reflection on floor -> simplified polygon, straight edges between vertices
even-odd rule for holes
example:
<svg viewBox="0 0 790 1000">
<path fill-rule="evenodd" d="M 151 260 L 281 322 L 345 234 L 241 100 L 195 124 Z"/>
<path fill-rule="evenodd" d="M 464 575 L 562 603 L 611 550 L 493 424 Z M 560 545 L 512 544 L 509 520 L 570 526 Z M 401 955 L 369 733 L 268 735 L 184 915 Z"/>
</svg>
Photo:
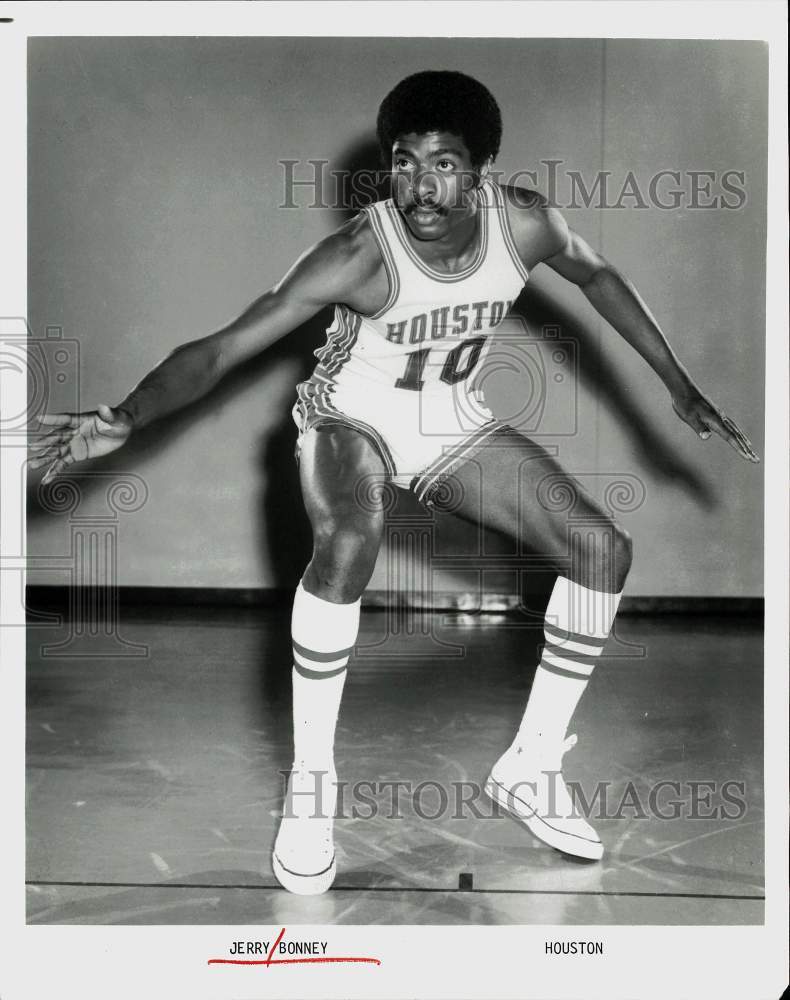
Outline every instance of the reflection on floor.
<svg viewBox="0 0 790 1000">
<path fill-rule="evenodd" d="M 269 861 L 283 787 L 279 772 L 290 764 L 290 655 L 287 609 L 222 609 L 126 612 L 116 637 L 71 633 L 67 627 L 30 627 L 28 669 L 28 922 L 66 924 L 430 923 L 435 924 L 750 924 L 763 922 L 762 637 L 760 622 L 744 618 L 622 617 L 573 721 L 580 743 L 566 758 L 565 772 L 594 804 L 594 822 L 608 851 L 601 863 L 576 862 L 536 842 L 523 827 L 495 811 L 479 789 L 493 760 L 510 741 L 526 701 L 541 636 L 534 623 L 497 615 L 365 612 L 346 690 L 337 739 L 337 767 L 345 787 L 336 832 L 339 873 L 335 887 L 322 898 L 297 898 L 276 887 Z"/>
</svg>

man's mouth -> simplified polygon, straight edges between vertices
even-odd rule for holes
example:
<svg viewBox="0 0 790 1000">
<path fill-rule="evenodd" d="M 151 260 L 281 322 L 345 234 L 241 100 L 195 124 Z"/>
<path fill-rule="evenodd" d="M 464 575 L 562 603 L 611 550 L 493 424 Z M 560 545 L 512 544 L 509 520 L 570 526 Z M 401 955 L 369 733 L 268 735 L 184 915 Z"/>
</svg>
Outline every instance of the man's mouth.
<svg viewBox="0 0 790 1000">
<path fill-rule="evenodd" d="M 414 206 L 410 212 L 411 217 L 420 225 L 426 225 L 434 222 L 438 220 L 441 214 L 439 209 L 420 206 Z"/>
</svg>

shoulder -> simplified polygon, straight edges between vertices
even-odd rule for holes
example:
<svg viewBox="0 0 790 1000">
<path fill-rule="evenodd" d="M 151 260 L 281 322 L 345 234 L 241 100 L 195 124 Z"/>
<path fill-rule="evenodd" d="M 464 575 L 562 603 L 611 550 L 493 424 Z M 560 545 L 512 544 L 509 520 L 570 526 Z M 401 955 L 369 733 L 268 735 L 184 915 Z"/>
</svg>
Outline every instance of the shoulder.
<svg viewBox="0 0 790 1000">
<path fill-rule="evenodd" d="M 320 285 L 329 301 L 343 301 L 375 276 L 383 264 L 366 212 L 361 212 L 316 243 L 302 254 L 282 281 L 287 283 L 297 277 L 302 280 Z"/>
<path fill-rule="evenodd" d="M 529 260 L 531 265 L 561 251 L 567 244 L 569 237 L 569 229 L 567 223 L 559 210 L 552 206 L 545 196 L 534 190 L 513 185 L 500 185 L 505 205 L 505 209 L 516 246 L 525 263 Z"/>
<path fill-rule="evenodd" d="M 308 252 L 316 263 L 325 266 L 329 266 L 353 278 L 363 278 L 373 273 L 380 258 L 377 243 L 366 212 L 360 212 L 318 243 Z"/>
</svg>

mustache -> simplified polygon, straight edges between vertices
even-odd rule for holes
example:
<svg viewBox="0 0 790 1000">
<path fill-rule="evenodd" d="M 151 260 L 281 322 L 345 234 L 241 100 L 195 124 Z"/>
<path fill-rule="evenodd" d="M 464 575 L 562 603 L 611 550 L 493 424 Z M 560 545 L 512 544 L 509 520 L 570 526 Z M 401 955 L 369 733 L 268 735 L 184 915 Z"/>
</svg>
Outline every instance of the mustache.
<svg viewBox="0 0 790 1000">
<path fill-rule="evenodd" d="M 429 211 L 439 215 L 446 215 L 447 211 L 444 207 L 437 205 L 433 205 L 429 203 L 414 202 L 407 208 L 407 214 L 411 214 L 415 212 Z"/>
</svg>

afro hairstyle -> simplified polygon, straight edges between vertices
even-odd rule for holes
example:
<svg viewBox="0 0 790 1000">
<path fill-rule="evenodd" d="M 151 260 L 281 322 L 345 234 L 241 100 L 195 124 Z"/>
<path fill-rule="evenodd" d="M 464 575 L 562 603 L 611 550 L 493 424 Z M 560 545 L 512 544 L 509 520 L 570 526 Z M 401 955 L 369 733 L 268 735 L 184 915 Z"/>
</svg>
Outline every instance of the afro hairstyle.
<svg viewBox="0 0 790 1000">
<path fill-rule="evenodd" d="M 495 158 L 499 150 L 502 130 L 501 113 L 496 101 L 487 88 L 472 77 L 456 71 L 424 71 L 409 76 L 400 82 L 382 101 L 377 118 L 377 136 L 384 162 L 389 165 L 393 143 L 400 135 L 444 131 L 460 136 L 470 153 L 473 165 L 478 168 L 490 157 Z"/>
</svg>

